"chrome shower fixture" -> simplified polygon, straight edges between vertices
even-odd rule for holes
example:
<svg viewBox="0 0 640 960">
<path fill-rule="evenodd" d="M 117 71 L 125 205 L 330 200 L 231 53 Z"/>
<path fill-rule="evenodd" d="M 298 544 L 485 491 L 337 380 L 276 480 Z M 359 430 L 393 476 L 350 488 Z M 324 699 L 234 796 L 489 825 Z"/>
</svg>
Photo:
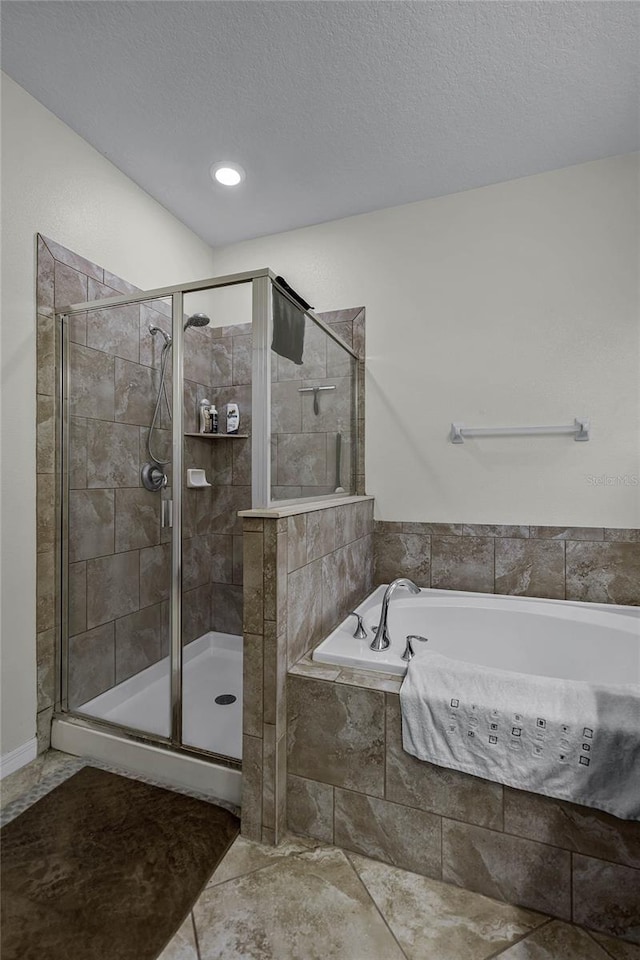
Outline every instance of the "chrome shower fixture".
<svg viewBox="0 0 640 960">
<path fill-rule="evenodd" d="M 207 326 L 210 322 L 210 318 L 206 315 L 202 313 L 196 313 L 189 317 L 186 321 L 183 328 L 185 332 L 190 327 L 202 327 Z M 172 337 L 160 328 L 154 325 L 149 325 L 149 331 L 153 337 L 159 332 L 164 338 L 165 346 L 169 346 L 172 342 Z"/>
<path fill-rule="evenodd" d="M 187 319 L 184 325 L 184 330 L 191 326 L 196 327 L 202 327 L 206 326 L 210 323 L 210 319 L 205 313 L 196 313 Z"/>
<path fill-rule="evenodd" d="M 171 459 L 162 459 L 153 452 L 152 446 L 154 432 L 157 426 L 158 419 L 163 396 L 165 401 L 168 417 L 171 422 L 172 416 L 171 404 L 168 395 L 165 380 L 172 343 L 172 337 L 159 327 L 154 325 L 149 325 L 149 331 L 152 336 L 160 333 L 164 339 L 161 356 L 160 367 L 160 383 L 149 431 L 147 435 L 147 450 L 151 461 L 143 466 L 141 473 L 142 482 L 146 489 L 157 492 L 167 485 L 167 477 L 164 471 L 159 468 L 169 466 Z M 188 318 L 184 324 L 184 331 L 189 327 L 204 327 L 210 323 L 210 318 L 202 313 L 195 313 Z"/>
<path fill-rule="evenodd" d="M 165 343 L 165 347 L 172 343 L 172 337 L 159 327 L 152 325 L 149 326 L 149 331 L 152 336 L 155 336 L 158 332 L 163 336 Z"/>
</svg>

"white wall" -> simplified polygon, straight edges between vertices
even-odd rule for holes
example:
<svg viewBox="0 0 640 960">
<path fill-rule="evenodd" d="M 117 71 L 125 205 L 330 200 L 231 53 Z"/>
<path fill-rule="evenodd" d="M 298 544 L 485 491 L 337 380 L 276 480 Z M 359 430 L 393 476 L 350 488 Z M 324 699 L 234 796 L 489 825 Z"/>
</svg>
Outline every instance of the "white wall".
<svg viewBox="0 0 640 960">
<path fill-rule="evenodd" d="M 36 575 L 35 506 L 35 384 L 36 380 L 35 235 L 39 231 L 140 287 L 151 288 L 213 275 L 212 252 L 209 247 L 11 80 L 2 75 L 2 479 L 2 734 L 0 751 L 4 756 L 35 735 L 36 699 L 35 607 Z"/>
<path fill-rule="evenodd" d="M 640 526 L 640 486 L 631 485 L 640 473 L 638 258 L 638 156 L 632 155 L 605 160 L 216 249 L 216 274 L 270 265 L 320 311 L 362 305 L 367 309 L 367 487 L 375 496 L 378 519 L 626 526 Z M 583 444 L 566 437 L 476 439 L 458 447 L 446 439 L 452 420 L 469 426 L 572 423 L 575 416 L 591 417 L 594 439 Z M 627 476 L 630 483 L 599 484 L 588 478 Z"/>
</svg>

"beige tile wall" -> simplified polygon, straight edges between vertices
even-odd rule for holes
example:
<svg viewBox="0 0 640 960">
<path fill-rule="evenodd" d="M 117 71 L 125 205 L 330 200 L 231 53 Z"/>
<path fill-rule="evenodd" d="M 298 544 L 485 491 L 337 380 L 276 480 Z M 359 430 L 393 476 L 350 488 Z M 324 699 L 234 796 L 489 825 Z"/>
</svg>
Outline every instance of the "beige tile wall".
<svg viewBox="0 0 640 960">
<path fill-rule="evenodd" d="M 269 843 L 277 842 L 286 828 L 286 668 L 302 656 L 371 589 L 373 569 L 373 501 L 369 499 L 283 518 L 244 518 L 244 686 L 242 834 Z"/>
<path fill-rule="evenodd" d="M 375 584 L 387 583 L 399 576 L 406 576 L 425 587 L 605 603 L 639 605 L 640 601 L 640 530 L 615 528 L 572 528 L 519 525 L 499 525 L 375 522 Z"/>
<path fill-rule="evenodd" d="M 289 671 L 287 685 L 288 731 L 287 823 L 290 830 L 515 904 L 524 906 L 640 943 L 640 823 L 624 821 L 598 811 L 514 789 L 417 760 L 402 749 L 399 678 L 322 665 L 304 659 Z"/>
<path fill-rule="evenodd" d="M 248 438 L 209 440 L 188 437 L 185 446 L 185 466 L 205 466 L 212 488 L 208 491 L 184 489 L 184 535 L 192 540 L 187 550 L 194 554 L 193 566 L 194 574 L 201 577 L 206 573 L 205 582 L 211 585 L 208 598 L 202 597 L 203 615 L 205 603 L 210 602 L 209 629 L 235 634 L 242 634 L 242 524 L 236 513 L 251 506 L 251 323 L 212 328 L 211 354 L 192 352 L 185 354 L 185 374 L 210 378 L 204 382 L 185 381 L 185 408 L 192 420 L 192 426 L 185 426 L 185 430 L 197 432 L 196 416 L 198 403 L 204 396 L 217 406 L 219 417 L 219 433 L 225 432 L 224 409 L 228 402 L 237 402 L 240 410 L 240 435 L 248 434 Z M 195 592 L 192 603 L 198 604 Z"/>
</svg>

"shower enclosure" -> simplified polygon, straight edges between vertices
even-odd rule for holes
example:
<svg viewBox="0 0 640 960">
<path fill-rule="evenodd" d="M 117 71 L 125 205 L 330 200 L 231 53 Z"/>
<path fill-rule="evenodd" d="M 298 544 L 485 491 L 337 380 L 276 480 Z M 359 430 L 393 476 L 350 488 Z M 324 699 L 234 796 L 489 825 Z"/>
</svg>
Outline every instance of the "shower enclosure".
<svg viewBox="0 0 640 960">
<path fill-rule="evenodd" d="M 60 615 L 58 745 L 65 747 L 64 737 L 100 734 L 131 748 L 135 744 L 155 749 L 153 770 L 161 755 L 182 758 L 180 778 L 193 787 L 211 783 L 218 795 L 238 800 L 242 731 L 242 510 L 344 496 L 355 492 L 357 356 L 326 323 L 298 303 L 267 269 L 150 291 L 75 304 L 58 313 L 61 494 Z M 216 406 L 220 425 L 217 433 L 201 433 L 201 408 Z M 239 431 L 226 433 L 225 404 L 240 406 Z M 203 761 L 218 773 L 212 779 L 203 774 Z M 201 765 L 192 779 L 186 759 Z"/>
</svg>

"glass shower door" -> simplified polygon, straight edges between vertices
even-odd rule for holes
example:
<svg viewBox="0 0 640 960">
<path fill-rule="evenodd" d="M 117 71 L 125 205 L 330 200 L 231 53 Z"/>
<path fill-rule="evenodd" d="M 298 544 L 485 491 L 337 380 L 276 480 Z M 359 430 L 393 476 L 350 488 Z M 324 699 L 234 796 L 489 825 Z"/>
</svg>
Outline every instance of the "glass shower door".
<svg viewBox="0 0 640 960">
<path fill-rule="evenodd" d="M 271 392 L 270 427 L 271 501 L 283 501 L 355 493 L 356 388 L 357 362 L 347 345 L 273 286 L 273 337 L 271 343 Z"/>
<path fill-rule="evenodd" d="M 171 494 L 172 425 L 171 420 L 171 299 L 100 307 L 63 318 L 63 553 L 63 702 L 70 711 L 165 739 L 171 737 L 170 604 L 172 532 L 167 501 Z"/>
<path fill-rule="evenodd" d="M 183 341 L 184 374 L 183 403 L 182 578 L 182 744 L 187 747 L 239 761 L 242 753 L 243 571 L 242 521 L 237 512 L 251 507 L 252 304 L 250 283 L 187 294 L 184 298 L 185 324 L 196 315 L 202 324 L 186 326 Z M 200 432 L 202 407 L 216 408 L 218 420 L 215 432 Z M 226 416 L 228 404 L 235 404 L 239 412 L 239 430 L 228 434 Z"/>
</svg>

